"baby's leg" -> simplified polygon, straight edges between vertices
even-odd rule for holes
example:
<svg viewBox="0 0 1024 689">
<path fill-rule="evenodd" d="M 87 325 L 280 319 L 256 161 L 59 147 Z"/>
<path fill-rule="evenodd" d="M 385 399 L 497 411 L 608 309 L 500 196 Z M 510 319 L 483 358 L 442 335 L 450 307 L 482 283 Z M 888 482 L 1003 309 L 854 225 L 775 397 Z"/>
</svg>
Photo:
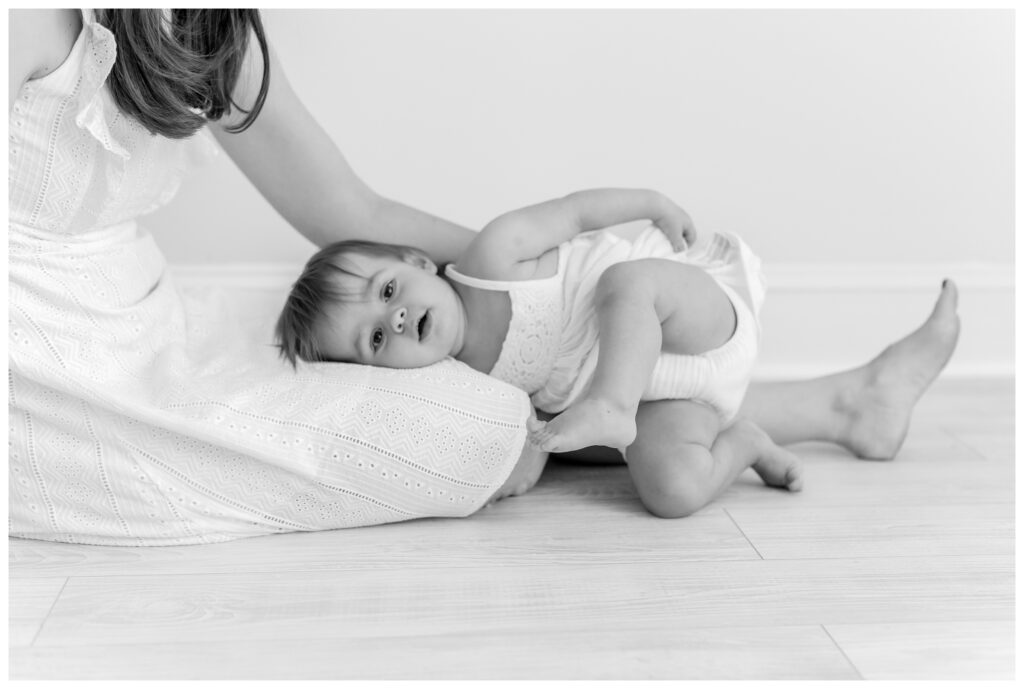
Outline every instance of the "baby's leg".
<svg viewBox="0 0 1024 689">
<path fill-rule="evenodd" d="M 703 404 L 687 401 L 675 401 L 672 417 L 642 415 L 640 432 L 646 441 L 628 448 L 626 458 L 629 469 L 642 501 L 649 511 L 660 517 L 671 518 L 687 516 L 704 507 L 719 495 L 748 467 L 752 467 L 768 485 L 799 491 L 802 487 L 802 465 L 795 455 L 775 445 L 763 431 L 751 422 L 741 420 L 719 433 L 719 422 L 716 412 Z M 671 424 L 673 434 L 664 433 L 664 424 Z M 657 441 L 671 436 L 671 443 Z"/>
<path fill-rule="evenodd" d="M 735 314 L 728 298 L 715 281 L 701 269 L 664 259 L 643 259 L 613 265 L 602 274 L 595 291 L 595 305 L 599 328 L 599 356 L 592 382 L 586 394 L 560 415 L 546 424 L 540 422 L 532 428 L 531 440 L 548 452 L 566 452 L 592 445 L 626 447 L 636 438 L 636 414 L 638 406 L 660 352 L 696 354 L 711 350 L 727 342 L 735 328 Z"/>
<path fill-rule="evenodd" d="M 755 382 L 748 388 L 739 415 L 754 422 L 780 444 L 817 440 L 837 443 L 862 458 L 892 459 L 900 448 L 908 429 L 916 403 L 944 368 L 956 347 L 960 329 L 957 288 L 952 281 L 944 281 L 933 311 L 922 325 L 905 337 L 893 343 L 871 361 L 854 369 L 818 378 L 798 381 Z M 657 443 L 672 443 L 674 408 L 682 403 L 678 400 L 663 400 L 642 405 L 638 412 L 639 436 L 631 451 L 658 451 Z M 606 464 L 622 463 L 619 453 L 603 447 L 591 447 L 570 457 L 575 461 Z M 656 420 L 648 426 L 646 416 Z M 644 427 L 657 429 L 645 434 Z"/>
</svg>

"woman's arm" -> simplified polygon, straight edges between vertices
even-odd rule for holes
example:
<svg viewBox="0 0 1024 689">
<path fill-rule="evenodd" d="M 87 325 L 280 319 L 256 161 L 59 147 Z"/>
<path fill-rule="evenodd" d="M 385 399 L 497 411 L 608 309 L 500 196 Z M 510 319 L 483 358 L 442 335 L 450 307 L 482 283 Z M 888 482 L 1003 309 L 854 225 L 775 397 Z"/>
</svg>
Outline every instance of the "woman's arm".
<svg viewBox="0 0 1024 689">
<path fill-rule="evenodd" d="M 76 9 L 37 9 L 33 10 L 9 10 L 9 115 L 21 89 L 28 80 L 42 77 L 58 68 L 67 58 L 82 28 L 81 12 Z"/>
<path fill-rule="evenodd" d="M 422 248 L 438 263 L 453 262 L 476 234 L 468 229 L 381 196 L 360 179 L 349 165 L 338 148 L 297 97 L 275 56 L 271 53 L 269 90 L 263 109 L 252 125 L 243 133 L 231 134 L 224 129 L 242 119 L 237 112 L 212 126 L 214 134 L 223 148 L 263 195 L 288 222 L 318 246 L 345 239 L 361 239 L 413 245 Z M 244 69 L 235 90 L 235 101 L 246 106 L 255 101 L 262 75 L 262 61 L 257 41 L 253 37 Z"/>
</svg>

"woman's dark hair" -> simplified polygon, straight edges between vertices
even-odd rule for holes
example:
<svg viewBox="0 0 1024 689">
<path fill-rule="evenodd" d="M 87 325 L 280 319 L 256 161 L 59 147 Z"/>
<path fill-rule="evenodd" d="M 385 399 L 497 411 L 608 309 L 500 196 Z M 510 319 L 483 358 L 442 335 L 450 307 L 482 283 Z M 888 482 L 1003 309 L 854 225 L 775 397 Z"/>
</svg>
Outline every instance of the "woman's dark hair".
<svg viewBox="0 0 1024 689">
<path fill-rule="evenodd" d="M 114 34 L 117 47 L 117 57 L 107 82 L 115 102 L 122 111 L 136 119 L 152 133 L 172 138 L 188 138 L 210 121 L 218 120 L 236 108 L 246 114 L 243 121 L 227 131 L 242 132 L 253 123 L 265 102 L 269 83 L 269 52 L 259 11 L 254 9 L 108 9 L 97 11 L 97 20 Z M 259 42 L 263 60 L 263 75 L 259 93 L 251 109 L 246 110 L 231 98 L 249 45 L 250 31 L 254 33 Z"/>
</svg>

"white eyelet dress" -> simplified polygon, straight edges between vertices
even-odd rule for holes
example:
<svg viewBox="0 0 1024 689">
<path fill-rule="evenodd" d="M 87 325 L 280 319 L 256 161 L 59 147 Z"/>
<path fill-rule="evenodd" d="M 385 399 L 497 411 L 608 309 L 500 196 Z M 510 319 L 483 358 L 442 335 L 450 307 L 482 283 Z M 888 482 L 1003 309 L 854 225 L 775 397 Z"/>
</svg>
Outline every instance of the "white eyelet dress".
<svg viewBox="0 0 1024 689">
<path fill-rule="evenodd" d="M 508 477 L 523 447 L 530 402 L 521 391 L 451 360 L 427 368 L 401 371 L 337 364 L 302 365 L 296 373 L 270 348 L 273 320 L 249 318 L 227 292 L 200 295 L 179 291 L 156 244 L 135 219 L 171 200 L 184 173 L 189 143 L 155 136 L 117 110 L 104 83 L 115 58 L 114 37 L 85 10 L 83 29 L 67 61 L 51 74 L 25 84 L 9 117 L 9 535 L 18 537 L 108 545 L 164 545 L 206 543 L 264 534 L 368 525 L 425 517 L 466 516 L 483 506 Z"/>
</svg>

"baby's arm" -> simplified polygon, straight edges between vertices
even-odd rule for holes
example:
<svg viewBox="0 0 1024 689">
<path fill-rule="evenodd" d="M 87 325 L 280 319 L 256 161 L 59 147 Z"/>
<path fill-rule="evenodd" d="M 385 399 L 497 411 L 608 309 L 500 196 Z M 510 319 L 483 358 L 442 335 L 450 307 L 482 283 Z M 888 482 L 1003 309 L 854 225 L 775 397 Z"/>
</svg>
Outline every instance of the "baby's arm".
<svg viewBox="0 0 1024 689">
<path fill-rule="evenodd" d="M 517 265 L 534 260 L 582 232 L 597 230 L 632 221 L 644 219 L 652 220 L 669 238 L 675 250 L 680 251 L 694 241 L 696 234 L 692 221 L 682 209 L 665 196 L 655 191 L 627 189 L 596 189 L 571 193 L 564 197 L 530 206 L 501 215 L 482 229 L 459 262 L 460 268 L 482 277 L 494 279 L 514 278 Z"/>
</svg>

